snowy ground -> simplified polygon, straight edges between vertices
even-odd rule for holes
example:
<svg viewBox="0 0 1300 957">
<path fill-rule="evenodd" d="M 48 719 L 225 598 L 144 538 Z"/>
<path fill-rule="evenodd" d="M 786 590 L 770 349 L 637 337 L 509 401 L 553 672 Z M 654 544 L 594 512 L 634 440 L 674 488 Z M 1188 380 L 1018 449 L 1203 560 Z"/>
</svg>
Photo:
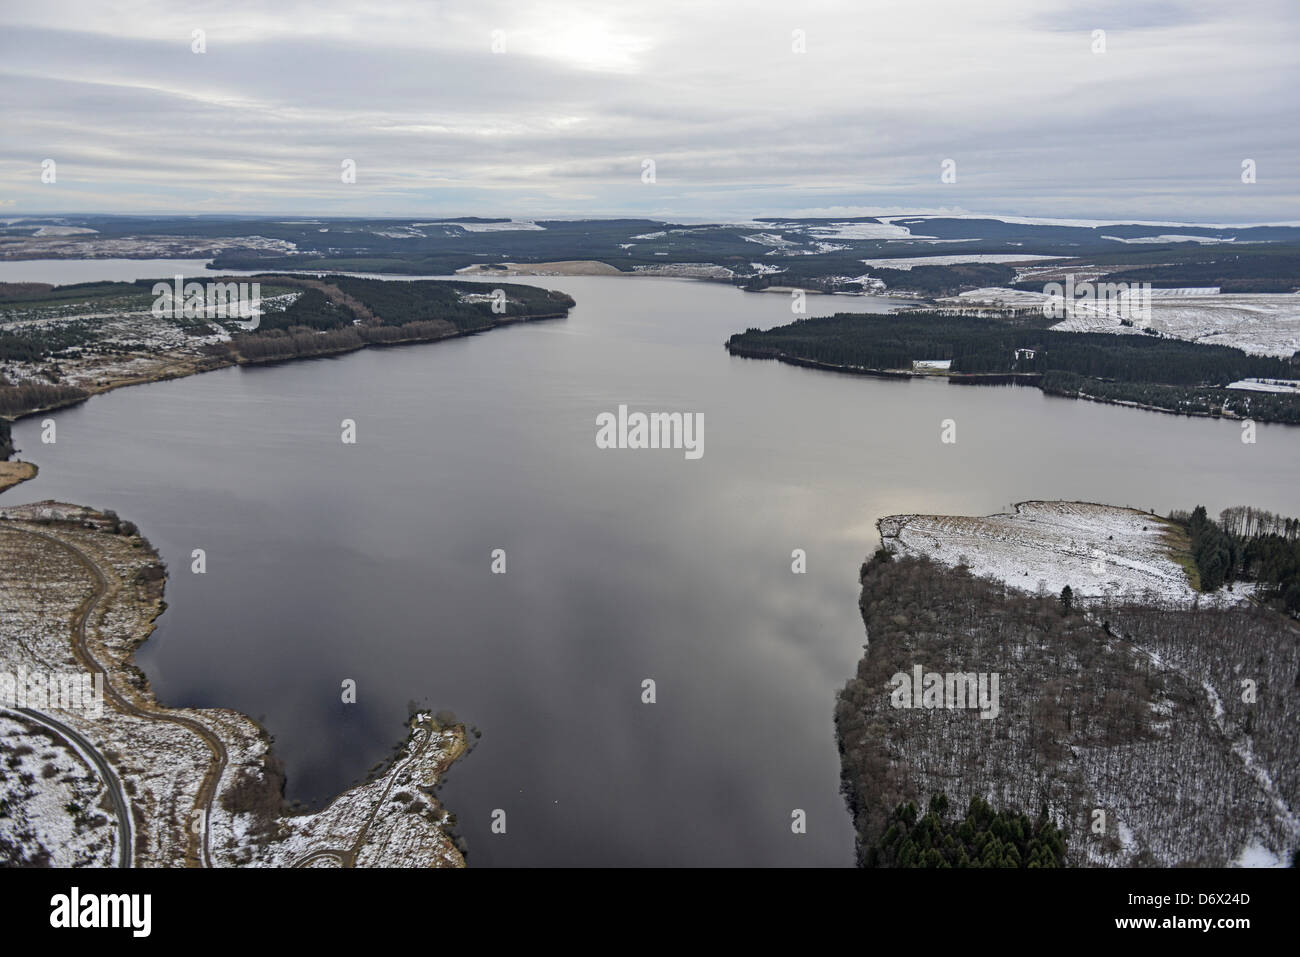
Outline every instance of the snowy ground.
<svg viewBox="0 0 1300 957">
<path fill-rule="evenodd" d="M 1188 607 L 1193 601 L 1232 604 L 1244 600 L 1247 593 L 1240 584 L 1235 591 L 1208 596 L 1193 589 L 1182 566 L 1173 559 L 1172 527 L 1165 519 L 1131 509 L 1077 502 L 1027 502 L 1017 505 L 1015 513 L 982 517 L 915 515 L 887 516 L 878 523 L 885 547 L 895 553 L 920 555 L 950 566 L 967 565 L 974 574 L 995 579 L 1020 590 L 1058 595 L 1067 584 L 1078 599 L 1127 598 Z"/>
<path fill-rule="evenodd" d="M 478 263 L 457 269 L 456 275 L 486 275 L 498 277 L 538 276 L 627 275 L 615 267 L 604 262 L 592 260 L 573 260 L 524 264 L 508 262 L 490 264 Z"/>
<path fill-rule="evenodd" d="M 36 259 L 187 258 L 210 258 L 222 251 L 232 249 L 253 249 L 289 255 L 297 250 L 296 244 L 290 241 L 256 236 L 224 238 L 209 238 L 147 235 L 117 238 L 90 237 L 79 234 L 64 234 L 38 234 L 28 237 L 5 237 L 0 240 L 0 259 L 30 260 Z"/>
<path fill-rule="evenodd" d="M 1142 237 L 1126 238 L 1104 235 L 1100 238 L 1127 244 L 1163 244 L 1177 242 L 1192 242 L 1200 244 L 1215 244 L 1236 242 L 1234 238 L 1224 238 L 1176 234 Z"/>
<path fill-rule="evenodd" d="M 57 867 L 117 865 L 117 822 L 109 804 L 103 783 L 94 768 L 66 743 L 36 723 L 5 710 L 0 710 L 0 801 L 8 811 L 0 821 L 0 862 L 16 865 L 44 864 Z"/>
<path fill-rule="evenodd" d="M 878 216 L 885 222 L 894 222 L 917 219 L 942 218 L 997 221 L 1009 224 L 1059 226 L 1094 227 L 1124 225 L 1174 227 L 1199 227 L 1209 229 L 1242 229 L 1263 226 L 1276 226 L 1295 227 L 1300 226 L 1300 221 L 1285 221 L 1266 223 L 1210 223 L 1171 221 L 1060 218 L 1015 216 L 992 213 L 975 213 L 944 210 L 940 211 L 928 210 L 902 215 L 896 213 Z"/>
<path fill-rule="evenodd" d="M 775 233 L 759 233 L 742 237 L 745 241 L 776 248 L 791 248 L 796 247 L 800 244 L 796 241 L 787 240 L 780 235 Z"/>
<path fill-rule="evenodd" d="M 731 268 L 707 263 L 671 263 L 660 266 L 641 265 L 633 267 L 633 274 L 644 276 L 670 277 L 677 278 L 730 279 L 735 275 Z"/>
<path fill-rule="evenodd" d="M 1230 383 L 1226 388 L 1235 390 L 1293 394 L 1300 393 L 1300 380 L 1283 380 L 1250 378 Z"/>
<path fill-rule="evenodd" d="M 954 254 L 887 259 L 862 259 L 864 265 L 904 270 L 909 270 L 915 266 L 938 265 L 949 265 L 969 263 L 993 263 L 1026 262 L 1060 259 L 1066 257 L 1043 255 L 1015 254 Z"/>
<path fill-rule="evenodd" d="M 424 714 L 414 716 L 405 745 L 387 770 L 339 797 L 317 815 L 285 816 L 276 782 L 265 777 L 270 740 L 249 717 L 228 709 L 169 709 L 158 704 L 132 657 L 163 608 L 157 554 L 140 537 L 117 530 L 105 515 L 77 506 L 48 502 L 0 509 L 0 675 L 85 674 L 72 642 L 82 602 L 98 591 L 95 613 L 84 622 L 84 651 L 104 672 L 103 710 L 28 698 L 25 705 L 79 733 L 116 775 L 131 823 L 135 866 L 283 866 L 308 855 L 319 862 L 363 866 L 463 866 L 463 859 L 447 832 L 448 815 L 430 793 L 444 769 L 466 749 L 465 729 Z M 104 799 L 110 792 L 87 756 L 6 708 L 0 719 L 0 862 L 102 865 L 117 864 L 117 811 Z M 199 802 L 216 754 L 214 738 L 227 759 L 209 804 Z"/>
<path fill-rule="evenodd" d="M 1152 289 L 1150 327 L 1163 335 L 1184 340 L 1235 347 L 1252 354 L 1288 357 L 1300 350 L 1300 294 L 1207 294 L 1201 290 L 1162 290 Z M 1050 299 L 1043 293 L 1000 288 L 981 288 L 939 301 L 939 305 L 963 308 L 1008 308 L 1023 309 L 1040 307 Z M 1051 328 L 1063 331 L 1142 334 L 1142 328 L 1121 325 L 1118 317 L 1103 309 L 1078 308 Z"/>
<path fill-rule="evenodd" d="M 282 819 L 279 839 L 268 845 L 264 856 L 250 860 L 252 866 L 339 866 L 345 856 L 355 853 L 355 866 L 401 866 L 416 867 L 463 866 L 463 857 L 445 832 L 454 819 L 430 794 L 445 769 L 465 747 L 464 731 L 461 727 L 441 728 L 431 714 L 421 712 L 412 718 L 410 736 L 396 760 L 378 777 L 344 793 L 318 813 Z"/>
<path fill-rule="evenodd" d="M 199 359 L 208 345 L 231 340 L 231 330 L 237 331 L 246 320 L 215 318 L 216 305 L 207 307 L 212 319 L 183 319 L 155 316 L 150 308 L 141 308 L 139 300 L 146 297 L 126 297 L 91 303 L 73 303 L 50 306 L 24 304 L 19 307 L 0 307 L 0 332 L 13 335 L 76 333 L 80 342 L 37 362 L 0 361 L 0 375 L 13 385 L 28 381 L 42 383 L 54 381 L 90 390 L 126 378 L 147 378 L 174 363 Z M 254 301 L 253 308 L 266 315 L 284 310 L 302 294 L 298 290 L 272 295 L 268 294 L 280 287 L 267 287 L 268 296 Z"/>
<path fill-rule="evenodd" d="M 908 227 L 885 222 L 869 223 L 848 221 L 813 224 L 798 220 L 772 219 L 768 220 L 731 224 L 737 227 L 771 229 L 800 235 L 800 242 L 847 240 L 913 239 L 917 238 Z M 753 241 L 763 241 L 745 237 Z"/>
</svg>

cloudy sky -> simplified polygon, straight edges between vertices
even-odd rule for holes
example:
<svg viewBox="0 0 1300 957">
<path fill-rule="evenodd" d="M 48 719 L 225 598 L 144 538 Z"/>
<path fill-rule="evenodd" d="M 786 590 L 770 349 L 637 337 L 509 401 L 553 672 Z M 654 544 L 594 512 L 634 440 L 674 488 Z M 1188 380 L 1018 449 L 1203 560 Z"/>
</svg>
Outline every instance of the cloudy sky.
<svg viewBox="0 0 1300 957">
<path fill-rule="evenodd" d="M 287 213 L 321 215 L 644 215 L 685 220 L 947 209 L 1022 215 L 1239 223 L 1300 220 L 1300 4 L 1293 0 L 1077 2 L 1073 0 L 860 0 L 784 3 L 675 0 L 396 2 L 55 2 L 0 4 L 0 215 L 43 212 Z M 57 182 L 41 183 L 41 162 L 56 160 Z M 1241 182 L 1245 159 L 1255 160 L 1257 183 Z M 356 161 L 356 183 L 340 182 L 346 159 Z M 955 161 L 956 182 L 940 182 L 946 159 Z M 645 159 L 655 162 L 655 183 L 641 181 Z M 206 53 L 193 52 L 195 30 L 205 31 Z"/>
</svg>

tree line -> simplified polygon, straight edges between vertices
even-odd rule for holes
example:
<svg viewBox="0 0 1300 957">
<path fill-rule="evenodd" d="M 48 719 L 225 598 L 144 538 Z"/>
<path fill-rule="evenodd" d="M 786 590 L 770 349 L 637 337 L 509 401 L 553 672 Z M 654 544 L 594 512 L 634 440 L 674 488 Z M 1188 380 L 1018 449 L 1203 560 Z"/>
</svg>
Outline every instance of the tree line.
<svg viewBox="0 0 1300 957">
<path fill-rule="evenodd" d="M 728 339 L 728 349 L 752 355 L 781 353 L 831 363 L 877 369 L 910 368 L 913 360 L 951 360 L 954 373 L 1066 372 L 1090 378 L 1179 385 L 1223 385 L 1244 378 L 1287 378 L 1295 375 L 1295 367 L 1286 359 L 1248 354 L 1240 349 L 1154 336 L 1069 332 L 1012 325 L 998 319 L 951 315 L 940 312 L 912 312 L 896 315 L 838 315 L 803 319 L 765 331 L 751 328 Z M 1017 356 L 1017 350 L 1032 350 L 1033 356 Z"/>
<path fill-rule="evenodd" d="M 320 331 L 307 327 L 277 328 L 234 336 L 230 342 L 215 344 L 211 350 L 214 354 L 227 355 L 253 362 L 270 362 L 333 354 L 361 349 L 368 345 L 378 345 L 436 340 L 460 334 L 454 325 L 439 319 L 399 325 L 357 325 Z"/>
<path fill-rule="evenodd" d="M 914 360 L 951 360 L 950 372 L 986 375 L 1037 373 L 1037 385 L 1047 393 L 1131 403 L 1188 414 L 1219 415 L 1300 424 L 1300 394 L 1230 391 L 1224 386 L 1242 378 L 1296 378 L 1298 360 L 1252 355 L 1235 348 L 1147 335 L 1064 332 L 978 316 L 959 316 L 933 311 L 886 315 L 838 315 L 803 319 L 764 331 L 752 328 L 732 336 L 726 344 L 731 353 L 748 357 L 814 361 L 842 367 L 875 370 L 910 369 Z"/>
<path fill-rule="evenodd" d="M 51 385 L 26 381 L 14 386 L 0 381 L 0 415 L 15 417 L 41 409 L 68 405 L 87 399 L 90 393 L 78 387 L 63 385 Z"/>
<path fill-rule="evenodd" d="M 1208 517 L 1206 509 L 1199 505 L 1190 513 L 1174 513 L 1169 516 L 1187 529 L 1202 591 L 1210 592 L 1233 582 L 1255 582 L 1257 598 L 1293 615 L 1300 615 L 1300 520 L 1248 507 L 1237 507 L 1224 510 L 1218 522 Z"/>
<path fill-rule="evenodd" d="M 366 305 L 386 325 L 404 325 L 415 321 L 445 320 L 464 333 L 490 328 L 504 318 L 535 316 L 562 313 L 574 305 L 574 300 L 566 294 L 519 284 L 504 284 L 497 286 L 475 283 L 455 283 L 443 281 L 400 281 L 328 276 L 325 280 Z M 503 303 L 494 312 L 492 302 L 484 299 L 499 288 L 505 295 Z"/>
<path fill-rule="evenodd" d="M 1230 390 L 1224 388 L 1170 385 L 1156 383 L 1107 381 L 1065 372 L 1047 372 L 1038 382 L 1039 387 L 1048 394 L 1075 397 L 1081 393 L 1091 398 L 1113 402 L 1125 402 L 1183 414 L 1216 416 L 1227 415 L 1264 422 L 1300 424 L 1300 397 L 1293 394 Z"/>
<path fill-rule="evenodd" d="M 1049 818 L 1045 805 L 1035 821 L 1023 813 L 1005 810 L 997 811 L 980 796 L 973 797 L 964 819 L 949 821 L 945 816 L 950 804 L 945 793 L 931 795 L 927 812 L 918 818 L 918 808 L 914 802 L 900 803 L 890 817 L 886 831 L 875 845 L 869 849 L 863 864 L 870 867 L 931 868 L 1035 868 L 1064 866 L 1066 846 L 1063 834 Z"/>
</svg>

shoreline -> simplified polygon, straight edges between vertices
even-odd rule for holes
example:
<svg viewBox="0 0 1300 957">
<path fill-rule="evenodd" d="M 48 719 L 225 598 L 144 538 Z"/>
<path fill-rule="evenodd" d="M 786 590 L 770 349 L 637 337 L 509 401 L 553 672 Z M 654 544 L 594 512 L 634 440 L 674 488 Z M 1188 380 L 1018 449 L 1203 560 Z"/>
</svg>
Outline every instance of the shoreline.
<svg viewBox="0 0 1300 957">
<path fill-rule="evenodd" d="M 975 796 L 1011 814 L 1039 812 L 1064 832 L 1056 867 L 1247 866 L 1261 857 L 1283 867 L 1293 856 L 1300 832 L 1291 813 L 1290 783 L 1276 785 L 1293 737 L 1294 710 L 1287 706 L 1265 720 L 1235 693 L 1246 661 L 1276 686 L 1289 685 L 1295 672 L 1298 648 L 1290 622 L 1247 601 L 1230 607 L 1175 607 L 1141 590 L 1095 606 L 1076 593 L 1069 603 L 1051 587 L 1026 590 L 963 562 L 951 564 L 908 549 L 867 558 L 861 567 L 859 602 L 867 642 L 854 671 L 837 694 L 834 719 L 845 798 L 855 826 L 859 867 L 895 866 L 887 833 L 895 808 L 943 793 L 961 822 L 963 810 Z M 1207 805 L 1203 793 L 1166 773 L 1174 755 L 1188 756 L 1200 780 L 1232 780 L 1230 792 Z M 1040 504 L 1075 513 L 1077 531 L 1087 534 L 1094 509 L 1139 519 L 1147 513 L 1125 507 L 1028 500 L 1013 505 L 1015 515 Z M 920 676 L 903 685 L 912 693 L 897 698 L 898 683 L 924 670 L 937 698 L 919 697 Z M 1097 807 L 1123 811 L 1102 830 L 1095 828 Z M 988 699 L 962 683 L 995 677 Z M 982 527 L 990 519 L 1013 519 L 1012 512 L 983 517 L 948 516 Z M 1005 544 L 980 534 L 970 540 L 978 547 Z M 926 517 L 883 516 L 882 525 Z M 981 721 L 984 710 L 992 704 L 997 721 Z M 1090 554 L 1083 552 L 1078 569 L 1087 575 Z M 1008 864 L 1023 868 L 1028 859 L 1017 854 Z"/>
<path fill-rule="evenodd" d="M 851 366 L 795 356 L 777 352 L 764 352 L 726 345 L 728 353 L 739 358 L 776 361 L 788 365 L 838 373 L 887 379 L 922 379 L 945 378 L 950 385 L 993 386 L 1013 385 L 1038 388 L 1045 396 L 1086 401 L 1160 413 L 1224 421 L 1253 421 L 1263 424 L 1294 426 L 1299 424 L 1260 417 L 1248 419 L 1231 412 L 1210 413 L 1202 411 L 1173 409 L 1130 401 L 1094 396 L 1082 391 L 1074 392 L 1052 390 L 1041 386 L 1042 373 L 956 373 L 939 371 L 919 372 L 908 370 L 888 370 Z"/>
<path fill-rule="evenodd" d="M 78 406 L 96 396 L 127 387 L 174 380 L 235 367 L 271 366 L 303 360 L 334 357 L 368 349 L 436 343 L 447 339 L 473 336 L 507 326 L 528 322 L 568 317 L 567 311 L 526 317 L 520 316 L 504 317 L 485 329 L 462 331 L 453 329 L 442 334 L 351 344 L 298 355 L 250 358 L 234 355 L 224 356 L 199 356 L 182 353 L 161 353 L 151 357 L 159 361 L 159 367 L 136 376 L 127 376 L 80 388 L 87 394 L 10 415 L 0 415 L 0 422 L 11 424 L 33 416 Z"/>
<path fill-rule="evenodd" d="M 109 722 L 88 722 L 87 713 L 36 700 L 55 712 L 0 708 L 15 742 L 41 735 L 55 741 L 78 771 L 71 785 L 118 809 L 115 832 L 104 815 L 92 814 L 88 825 L 73 815 L 83 840 L 67 849 L 42 837 L 83 802 L 43 800 L 66 782 L 0 786 L 0 797 L 15 802 L 21 859 L 109 863 L 118 856 L 130 866 L 466 866 L 462 841 L 452 832 L 455 820 L 432 793 L 448 769 L 471 749 L 465 725 L 424 710 L 410 715 L 405 736 L 379 768 L 314 811 L 298 810 L 284 800 L 285 780 L 268 731 L 249 716 L 229 708 L 170 708 L 157 701 L 147 674 L 135 664 L 135 651 L 150 638 L 167 606 L 163 596 L 168 575 L 159 555 L 133 524 L 92 508 L 45 501 L 30 505 L 0 506 L 0 549 L 18 556 L 0 580 L 18 608 L 30 586 L 23 569 L 63 563 L 52 611 L 41 605 L 43 619 L 70 616 L 70 629 L 52 628 L 50 637 L 0 642 L 23 668 L 33 656 L 39 669 L 53 673 L 75 659 L 79 674 L 103 677 Z M 412 345 L 468 336 L 528 321 L 567 317 L 569 308 L 557 312 L 497 317 L 486 327 L 463 331 L 446 322 L 432 334 L 354 343 L 299 355 L 247 358 L 233 349 L 224 357 L 165 352 L 150 355 L 151 367 L 83 387 L 83 394 L 0 419 L 7 457 L 14 455 L 8 425 L 19 420 L 79 405 L 102 393 L 239 366 L 257 366 L 344 355 L 373 346 Z M 37 464 L 0 459 L 0 493 L 38 476 Z M 90 577 L 92 596 L 71 607 Z M 27 628 L 21 612 L 8 625 Z"/>
<path fill-rule="evenodd" d="M 12 461 L 0 461 L 0 493 L 36 477 L 39 470 L 35 464 L 19 460 Z"/>
<path fill-rule="evenodd" d="M 78 785 L 112 800 L 121 809 L 117 832 L 103 830 L 109 820 L 101 815 L 80 827 L 81 843 L 70 851 L 41 844 L 54 814 L 75 812 L 32 798 L 63 782 L 35 785 L 0 781 L 0 794 L 14 801 L 18 850 L 28 854 L 87 854 L 102 862 L 127 854 L 131 866 L 303 866 L 332 860 L 337 866 L 466 866 L 450 829 L 455 818 L 428 792 L 470 747 L 465 725 L 420 711 L 409 716 L 406 734 L 382 769 L 333 797 L 318 811 L 297 813 L 284 800 L 284 777 L 269 732 L 247 714 L 228 708 L 171 708 L 158 701 L 146 673 L 135 664 L 135 653 L 151 636 L 165 610 L 166 570 L 156 550 L 131 524 L 93 508 L 46 501 L 0 508 L 0 549 L 10 561 L 0 564 L 0 589 L 18 612 L 8 629 L 26 632 L 28 587 L 22 569 L 39 562 L 60 586 L 41 593 L 39 616 L 70 625 L 1 644 L 4 670 L 64 671 L 75 660 L 79 673 L 103 676 L 105 722 L 86 710 L 36 698 L 17 710 L 5 704 L 0 715 L 15 723 L 19 739 L 34 733 L 55 737 L 69 754 L 88 742 L 97 772 L 86 765 Z M 388 795 L 402 784 L 396 800 Z"/>
</svg>

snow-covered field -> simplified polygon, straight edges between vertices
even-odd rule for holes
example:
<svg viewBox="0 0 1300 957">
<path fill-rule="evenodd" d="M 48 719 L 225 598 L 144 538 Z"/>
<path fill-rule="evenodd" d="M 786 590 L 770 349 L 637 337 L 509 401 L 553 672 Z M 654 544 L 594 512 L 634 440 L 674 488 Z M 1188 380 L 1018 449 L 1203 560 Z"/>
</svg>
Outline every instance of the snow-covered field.
<svg viewBox="0 0 1300 957">
<path fill-rule="evenodd" d="M 1210 229 L 1241 229 L 1266 226 L 1299 227 L 1300 221 L 1287 221 L 1264 223 L 1237 223 L 1229 224 L 1194 222 L 1135 220 L 1059 218 L 1047 217 L 1031 217 L 990 213 L 975 213 L 931 210 L 903 215 L 893 214 L 879 216 L 882 220 L 890 222 L 935 218 L 996 221 L 1009 224 L 1057 226 L 1094 227 L 1123 225 L 1169 227 L 1194 227 Z"/>
<path fill-rule="evenodd" d="M 1150 327 L 1164 335 L 1191 341 L 1235 347 L 1252 354 L 1288 357 L 1300 350 L 1300 294 L 1245 294 L 1173 296 L 1156 296 L 1153 290 Z M 1076 315 L 1053 327 L 1070 331 L 1097 331 L 1110 332 L 1129 331 L 1111 316 Z"/>
<path fill-rule="evenodd" d="M 934 237 L 917 237 L 908 227 L 884 222 L 873 223 L 848 221 L 824 223 L 811 223 L 797 219 L 769 219 L 767 220 L 730 223 L 733 228 L 757 229 L 794 234 L 800 238 L 792 245 L 797 245 L 802 242 L 872 240 L 909 240 Z M 763 242 L 746 236 L 747 240 Z"/>
<path fill-rule="evenodd" d="M 892 259 L 882 258 L 861 260 L 865 265 L 903 270 L 909 270 L 915 266 L 938 265 L 951 265 L 969 263 L 995 263 L 1040 261 L 1067 258 L 1059 256 L 1020 254 L 955 254 L 897 258 Z"/>
<path fill-rule="evenodd" d="M 1102 239 L 1128 244 L 1145 244 L 1181 242 L 1192 242 L 1200 244 L 1214 244 L 1235 242 L 1235 238 L 1224 238 L 1175 234 L 1144 237 L 1126 238 L 1104 235 Z"/>
<path fill-rule="evenodd" d="M 959 308 L 1037 308 L 1041 309 L 1049 297 L 1043 293 L 1000 287 L 983 287 L 963 292 L 956 296 L 946 297 L 936 300 L 937 304 L 943 307 Z"/>
<path fill-rule="evenodd" d="M 196 329 L 196 319 L 182 320 L 157 316 L 151 311 L 110 299 L 100 304 L 75 303 L 65 307 L 0 307 L 0 330 L 8 334 L 56 333 L 83 330 L 86 341 L 60 349 L 58 354 L 36 362 L 0 361 L 0 375 L 11 383 L 55 381 L 92 390 L 111 381 L 137 377 L 145 379 L 177 362 L 200 359 L 206 347 L 231 340 L 231 330 L 244 320 L 217 316 L 224 307 L 213 303 L 206 304 L 204 318 L 210 319 L 206 329 Z M 302 294 L 299 290 L 252 300 L 249 308 L 261 315 L 284 311 Z"/>
<path fill-rule="evenodd" d="M 779 234 L 775 233 L 756 233 L 758 234 L 748 235 L 742 237 L 745 241 L 781 249 L 791 248 L 799 245 L 798 242 L 786 239 Z"/>
<path fill-rule="evenodd" d="M 727 267 L 706 263 L 668 263 L 660 266 L 641 265 L 633 267 L 632 271 L 634 275 L 680 278 L 731 279 L 734 275 L 733 271 Z"/>
<path fill-rule="evenodd" d="M 995 579 L 1023 591 L 1059 594 L 1067 584 L 1079 600 L 1121 598 L 1184 606 L 1194 601 L 1232 604 L 1246 599 L 1243 587 L 1209 596 L 1193 590 L 1184 570 L 1173 558 L 1173 528 L 1166 520 L 1137 510 L 1088 503 L 1031 501 L 1017 504 L 1015 513 L 978 517 L 923 515 L 895 515 L 881 519 L 878 525 L 885 547 L 894 553 L 920 555 L 949 566 L 966 565 L 976 575 Z"/>
<path fill-rule="evenodd" d="M 1252 354 L 1288 357 L 1300 350 L 1300 294 L 1212 294 L 1200 289 L 1172 290 L 1152 289 L 1150 301 L 1150 327 L 1163 335 L 1184 340 L 1235 347 Z M 938 301 L 941 305 L 962 308 L 1036 308 L 1049 301 L 1049 296 L 1043 293 L 1001 288 L 980 288 Z M 1062 331 L 1142 334 L 1142 328 L 1122 325 L 1117 315 L 1103 308 L 1080 306 L 1051 328 Z"/>
<path fill-rule="evenodd" d="M 144 235 L 118 238 L 90 237 L 78 233 L 36 234 L 30 237 L 4 237 L 0 245 L 0 259 L 25 260 L 33 259 L 210 258 L 228 249 L 251 249 L 280 254 L 290 254 L 297 251 L 297 245 L 290 241 L 257 236 L 204 238 L 198 237 Z"/>
<path fill-rule="evenodd" d="M 542 231 L 546 228 L 530 221 L 483 222 L 454 222 L 437 221 L 412 223 L 412 227 L 439 226 L 454 226 L 471 233 L 490 232 L 519 231 Z"/>
<path fill-rule="evenodd" d="M 1231 383 L 1225 388 L 1238 390 L 1289 394 L 1300 393 L 1300 380 L 1283 380 L 1250 378 Z"/>
<path fill-rule="evenodd" d="M 845 223 L 834 223 L 829 226 L 819 226 L 808 229 L 808 235 L 824 239 L 853 240 L 900 239 L 916 238 L 907 227 L 884 223 L 843 222 Z"/>
<path fill-rule="evenodd" d="M 65 742 L 32 721 L 0 709 L 0 759 L 5 763 L 0 774 L 0 799 L 7 811 L 0 823 L 0 839 L 9 846 L 12 863 L 43 863 L 58 867 L 89 866 L 109 867 L 117 864 L 117 822 L 109 808 L 105 788 L 93 766 Z"/>
</svg>

